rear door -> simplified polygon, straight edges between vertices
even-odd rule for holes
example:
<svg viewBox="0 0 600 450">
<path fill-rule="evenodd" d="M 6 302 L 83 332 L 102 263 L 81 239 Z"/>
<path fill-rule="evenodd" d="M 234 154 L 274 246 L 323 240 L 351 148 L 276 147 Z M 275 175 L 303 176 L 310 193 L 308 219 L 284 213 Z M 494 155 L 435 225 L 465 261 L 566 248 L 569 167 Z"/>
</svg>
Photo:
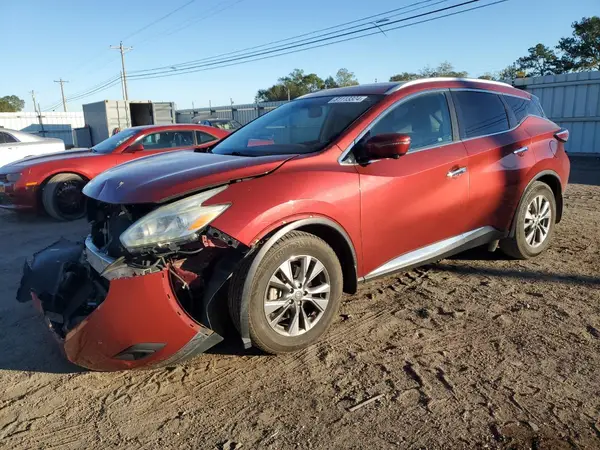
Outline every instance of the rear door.
<svg viewBox="0 0 600 450">
<path fill-rule="evenodd" d="M 460 133 L 469 157 L 470 181 L 470 193 L 468 207 L 468 227 L 472 229 L 489 226 L 505 231 L 510 225 L 514 211 L 520 199 L 521 191 L 520 187 L 528 175 L 529 170 L 536 162 L 534 154 L 529 148 L 531 139 L 523 127 L 517 125 L 501 94 L 486 91 L 468 90 L 454 90 L 452 94 L 458 117 Z"/>
<path fill-rule="evenodd" d="M 357 145 L 360 152 L 360 145 L 371 136 L 387 133 L 402 133 L 411 135 L 411 148 L 407 154 L 397 159 L 379 160 L 365 166 L 356 166 L 360 176 L 361 204 L 361 218 L 364 270 L 370 276 L 378 276 L 383 269 L 382 265 L 406 253 L 461 234 L 466 231 L 465 215 L 469 189 L 469 176 L 466 150 L 453 130 L 450 110 L 446 92 L 436 91 L 409 97 L 381 116 Z"/>
</svg>

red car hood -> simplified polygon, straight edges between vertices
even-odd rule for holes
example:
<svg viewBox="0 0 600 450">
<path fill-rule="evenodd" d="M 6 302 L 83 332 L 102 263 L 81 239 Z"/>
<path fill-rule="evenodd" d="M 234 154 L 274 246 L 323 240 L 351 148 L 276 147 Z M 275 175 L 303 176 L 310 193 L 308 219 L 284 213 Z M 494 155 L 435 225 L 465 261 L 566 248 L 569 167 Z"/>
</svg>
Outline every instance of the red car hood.
<svg viewBox="0 0 600 450">
<path fill-rule="evenodd" d="M 250 157 L 223 155 L 190 151 L 179 151 L 141 158 L 115 167 L 103 172 L 86 185 L 83 192 L 87 196 L 106 203 L 119 204 L 158 203 L 209 187 L 229 182 L 229 181 L 263 175 L 271 172 L 296 155 L 281 155 Z"/>
<path fill-rule="evenodd" d="M 99 153 L 95 153 L 88 149 L 74 149 L 53 153 L 45 154 L 38 156 L 32 156 L 13 162 L 2 167 L 2 172 L 9 173 L 22 170 L 37 164 L 75 158 L 102 155 Z"/>
</svg>

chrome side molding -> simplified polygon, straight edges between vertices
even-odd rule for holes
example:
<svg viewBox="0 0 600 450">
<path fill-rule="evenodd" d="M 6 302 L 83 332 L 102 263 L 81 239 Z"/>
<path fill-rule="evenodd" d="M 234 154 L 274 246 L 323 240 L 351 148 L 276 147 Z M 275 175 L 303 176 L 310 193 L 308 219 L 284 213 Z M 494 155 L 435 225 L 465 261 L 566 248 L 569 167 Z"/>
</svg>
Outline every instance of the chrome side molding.
<svg viewBox="0 0 600 450">
<path fill-rule="evenodd" d="M 414 267 L 420 263 L 448 254 L 456 250 L 472 241 L 489 235 L 495 239 L 499 231 L 490 226 L 485 226 L 435 243 L 404 254 L 389 261 L 371 272 L 364 277 L 364 281 L 381 276 L 409 267 Z"/>
</svg>

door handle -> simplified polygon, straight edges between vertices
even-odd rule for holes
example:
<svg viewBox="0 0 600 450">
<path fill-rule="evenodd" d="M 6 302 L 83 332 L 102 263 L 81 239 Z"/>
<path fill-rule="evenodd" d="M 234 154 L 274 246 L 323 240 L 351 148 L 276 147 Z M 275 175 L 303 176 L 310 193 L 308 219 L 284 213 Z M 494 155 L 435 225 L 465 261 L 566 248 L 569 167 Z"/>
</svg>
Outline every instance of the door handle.
<svg viewBox="0 0 600 450">
<path fill-rule="evenodd" d="M 526 146 L 524 147 L 522 147 L 513 151 L 513 154 L 520 155 L 521 155 L 525 152 L 529 150 L 530 149 Z"/>
<path fill-rule="evenodd" d="M 459 168 L 454 170 L 450 170 L 447 174 L 447 177 L 452 178 L 458 177 L 459 176 L 467 172 L 467 168 L 465 167 L 461 167 Z"/>
</svg>

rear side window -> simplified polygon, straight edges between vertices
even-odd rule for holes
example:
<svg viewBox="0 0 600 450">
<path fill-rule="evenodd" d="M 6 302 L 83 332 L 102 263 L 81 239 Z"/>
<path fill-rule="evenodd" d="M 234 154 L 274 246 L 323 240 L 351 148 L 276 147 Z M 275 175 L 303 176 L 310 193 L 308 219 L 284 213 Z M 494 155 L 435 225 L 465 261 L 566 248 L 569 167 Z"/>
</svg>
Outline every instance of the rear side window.
<svg viewBox="0 0 600 450">
<path fill-rule="evenodd" d="M 504 96 L 504 98 L 514 114 L 518 123 L 522 122 L 528 115 L 531 115 L 541 117 L 545 117 L 545 116 L 537 98 L 533 97 L 532 100 L 510 96 Z"/>
<path fill-rule="evenodd" d="M 207 133 L 200 131 L 195 131 L 196 135 L 197 144 L 204 144 L 210 142 L 215 141 L 217 138 Z"/>
<path fill-rule="evenodd" d="M 510 128 L 507 114 L 503 103 L 499 96 L 491 93 L 471 91 L 455 91 L 453 95 L 457 110 L 462 139 L 473 138 L 506 131 Z"/>
<path fill-rule="evenodd" d="M 3 132 L 0 132 L 0 144 L 5 144 L 17 142 L 17 141 L 13 136 Z"/>
</svg>

